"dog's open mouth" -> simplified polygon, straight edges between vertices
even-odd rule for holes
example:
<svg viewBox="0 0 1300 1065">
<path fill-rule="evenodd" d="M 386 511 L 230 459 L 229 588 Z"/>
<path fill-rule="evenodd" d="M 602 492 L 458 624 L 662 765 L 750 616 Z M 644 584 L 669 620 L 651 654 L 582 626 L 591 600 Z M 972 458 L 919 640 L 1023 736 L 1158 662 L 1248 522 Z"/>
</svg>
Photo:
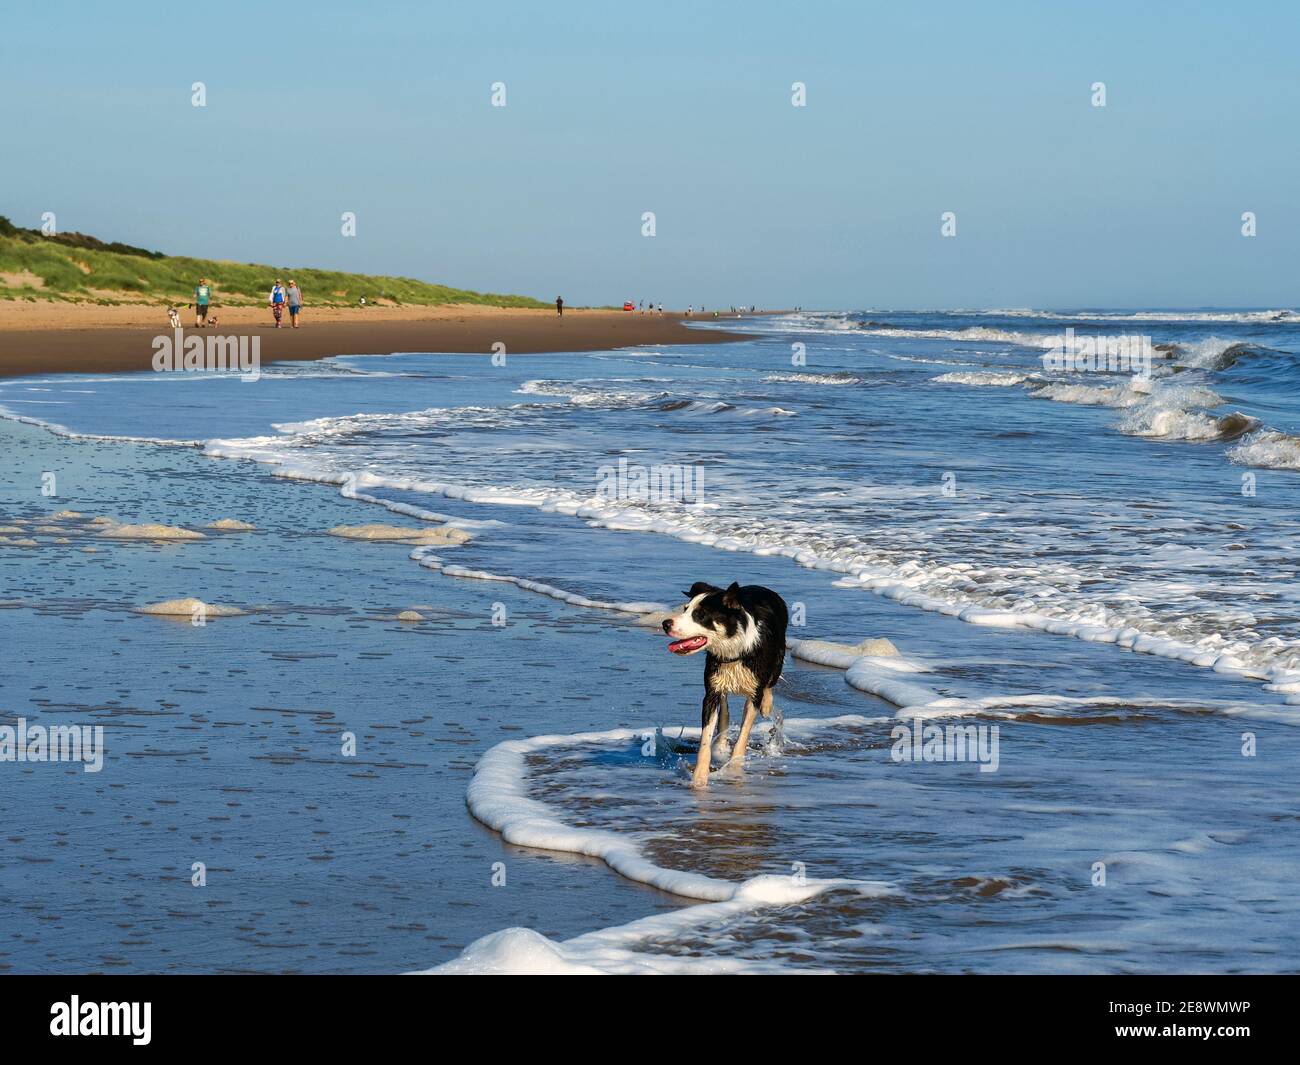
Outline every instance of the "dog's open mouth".
<svg viewBox="0 0 1300 1065">
<path fill-rule="evenodd" d="M 701 635 L 673 641 L 667 646 L 670 652 L 681 655 L 688 654 L 703 648 L 708 643 L 708 637 Z"/>
</svg>

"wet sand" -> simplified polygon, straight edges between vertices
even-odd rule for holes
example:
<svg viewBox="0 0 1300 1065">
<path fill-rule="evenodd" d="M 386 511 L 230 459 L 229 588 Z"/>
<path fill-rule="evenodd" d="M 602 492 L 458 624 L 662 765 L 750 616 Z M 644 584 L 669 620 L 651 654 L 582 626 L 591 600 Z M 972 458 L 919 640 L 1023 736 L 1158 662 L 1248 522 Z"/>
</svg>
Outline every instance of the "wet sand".
<svg viewBox="0 0 1300 1065">
<path fill-rule="evenodd" d="M 492 353 L 497 342 L 505 345 L 506 354 L 591 351 L 643 345 L 716 343 L 748 338 L 747 334 L 718 329 L 693 329 L 682 314 L 649 315 L 607 310 L 567 309 L 562 319 L 551 310 L 450 306 L 436 307 L 306 308 L 300 329 L 274 328 L 269 309 L 257 307 L 217 307 L 218 328 L 205 330 L 210 335 L 260 336 L 261 362 L 314 360 L 329 356 L 402 352 Z M 171 334 L 164 309 L 139 305 L 104 307 L 89 304 L 21 303 L 0 301 L 0 377 L 45 373 L 119 372 L 151 369 L 154 337 Z M 188 335 L 192 332 L 193 313 L 183 310 L 181 318 Z"/>
</svg>

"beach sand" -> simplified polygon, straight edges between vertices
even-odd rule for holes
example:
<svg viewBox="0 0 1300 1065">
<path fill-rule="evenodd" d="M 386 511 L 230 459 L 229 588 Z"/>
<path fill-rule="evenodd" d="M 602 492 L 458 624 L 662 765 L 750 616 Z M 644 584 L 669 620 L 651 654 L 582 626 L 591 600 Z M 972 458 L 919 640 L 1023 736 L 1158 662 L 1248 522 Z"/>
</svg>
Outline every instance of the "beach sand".
<svg viewBox="0 0 1300 1065">
<path fill-rule="evenodd" d="M 649 315 L 609 310 L 568 309 L 562 318 L 550 310 L 450 305 L 434 307 L 305 308 L 300 329 L 274 328 L 269 308 L 256 306 L 216 306 L 219 327 L 207 330 L 208 335 L 245 335 L 261 337 L 261 362 L 313 360 L 333 355 L 421 352 L 492 353 L 496 342 L 504 344 L 507 355 L 545 352 L 606 350 L 629 346 L 721 342 L 747 338 L 746 334 L 719 329 L 693 329 L 682 314 Z M 0 300 L 0 377 L 44 373 L 118 372 L 150 369 L 155 336 L 171 334 L 164 308 L 139 304 L 103 305 L 49 301 L 33 302 Z M 181 310 L 183 328 L 192 333 L 193 311 Z"/>
</svg>

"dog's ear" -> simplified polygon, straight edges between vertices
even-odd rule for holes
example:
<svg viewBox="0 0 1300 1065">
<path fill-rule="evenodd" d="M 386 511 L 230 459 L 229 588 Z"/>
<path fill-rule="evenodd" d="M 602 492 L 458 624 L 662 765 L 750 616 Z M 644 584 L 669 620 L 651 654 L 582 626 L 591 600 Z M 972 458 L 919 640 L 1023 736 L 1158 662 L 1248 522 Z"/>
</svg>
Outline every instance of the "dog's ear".
<svg viewBox="0 0 1300 1065">
<path fill-rule="evenodd" d="M 723 605 L 729 609 L 740 609 L 739 595 L 740 589 L 738 583 L 734 582 L 725 590 L 723 601 Z"/>
<path fill-rule="evenodd" d="M 713 594 L 723 590 L 711 584 L 704 582 L 696 582 L 691 586 L 690 590 L 683 593 L 688 599 L 692 599 L 701 594 Z"/>
</svg>

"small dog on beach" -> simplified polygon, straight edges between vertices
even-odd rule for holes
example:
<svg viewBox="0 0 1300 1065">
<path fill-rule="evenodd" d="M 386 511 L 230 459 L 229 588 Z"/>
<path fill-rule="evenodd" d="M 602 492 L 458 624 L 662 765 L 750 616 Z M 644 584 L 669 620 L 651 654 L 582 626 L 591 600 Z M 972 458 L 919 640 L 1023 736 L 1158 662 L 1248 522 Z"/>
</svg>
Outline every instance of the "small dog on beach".
<svg viewBox="0 0 1300 1065">
<path fill-rule="evenodd" d="M 206 326 L 215 328 L 218 323 L 218 319 L 216 315 L 213 315 L 206 319 Z"/>
<path fill-rule="evenodd" d="M 169 323 L 173 329 L 177 329 L 181 328 L 181 321 L 179 315 L 178 308 L 174 307 L 169 307 L 168 314 Z"/>
<path fill-rule="evenodd" d="M 729 765 L 743 765 L 751 729 L 759 713 L 768 718 L 772 711 L 772 689 L 780 677 L 784 662 L 788 616 L 787 605 L 778 594 L 764 587 L 731 585 L 726 589 L 698 581 L 686 593 L 688 601 L 663 622 L 663 632 L 674 639 L 667 647 L 673 653 L 685 657 L 706 650 L 701 740 L 691 786 L 707 788 L 715 734 L 726 752 L 729 723 L 728 695 L 739 694 L 746 698 L 744 716 L 734 752 L 730 756 Z"/>
</svg>

